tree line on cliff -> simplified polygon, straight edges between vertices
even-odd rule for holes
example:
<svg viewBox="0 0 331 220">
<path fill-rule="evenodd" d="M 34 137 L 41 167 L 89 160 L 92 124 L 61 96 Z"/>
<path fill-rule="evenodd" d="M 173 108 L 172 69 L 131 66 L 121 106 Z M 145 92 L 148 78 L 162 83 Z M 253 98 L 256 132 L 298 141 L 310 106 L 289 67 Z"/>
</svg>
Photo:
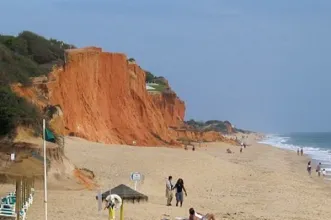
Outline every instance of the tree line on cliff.
<svg viewBox="0 0 331 220">
<path fill-rule="evenodd" d="M 145 82 L 148 83 L 156 83 L 160 85 L 167 86 L 168 86 L 168 82 L 165 78 L 161 76 L 157 76 L 150 72 L 151 71 L 145 70 Z M 130 63 L 136 63 L 135 59 L 133 58 L 128 58 L 127 62 L 128 61 Z"/>
<path fill-rule="evenodd" d="M 40 119 L 45 115 L 31 103 L 20 97 L 10 89 L 10 85 L 14 83 L 20 83 L 24 86 L 31 86 L 31 77 L 36 77 L 48 74 L 55 67 L 64 64 L 65 60 L 64 54 L 66 49 L 72 49 L 76 48 L 75 46 L 52 38 L 48 39 L 35 33 L 28 31 L 23 31 L 16 36 L 8 35 L 0 35 L 0 136 L 11 134 L 19 124 L 31 127 L 40 136 L 41 130 Z M 145 71 L 146 75 L 146 82 L 154 82 L 163 85 L 167 84 L 166 78 L 154 76 L 150 71 Z M 135 62 L 132 57 L 127 61 Z"/>
<path fill-rule="evenodd" d="M 193 129 L 195 130 L 202 131 L 213 131 L 220 132 L 224 134 L 237 133 L 237 132 L 246 133 L 250 133 L 249 131 L 241 129 L 236 128 L 228 121 L 213 120 L 203 121 L 196 121 L 192 119 L 185 122 L 185 123 Z"/>
<path fill-rule="evenodd" d="M 16 36 L 4 35 L 0 35 L 0 136 L 5 136 L 12 133 L 19 124 L 33 128 L 37 136 L 41 134 L 41 117 L 47 117 L 47 114 L 42 112 L 32 104 L 12 91 L 10 85 L 14 83 L 20 83 L 25 86 L 28 86 L 32 83 L 30 77 L 35 77 L 48 74 L 53 67 L 64 64 L 65 60 L 64 54 L 66 49 L 76 48 L 75 46 L 52 38 L 48 39 L 32 32 L 28 31 L 23 31 Z M 195 129 L 200 130 L 207 131 L 211 130 L 226 133 L 228 129 L 227 122 L 217 121 L 212 121 L 200 122 L 191 120 L 186 123 Z M 149 71 L 145 70 L 146 78 L 146 83 L 156 83 L 160 85 L 162 89 L 169 88 L 168 81 L 163 77 L 156 76 Z M 128 62 L 134 62 L 134 58 L 129 58 Z M 244 130 L 234 129 L 237 131 L 242 131 Z"/>
<path fill-rule="evenodd" d="M 11 90 L 10 85 L 13 83 L 20 83 L 26 86 L 31 84 L 30 77 L 34 77 L 48 74 L 54 66 L 64 64 L 64 50 L 71 48 L 75 48 L 75 46 L 53 39 L 47 39 L 39 35 L 29 31 L 23 31 L 16 36 L 6 35 L 0 35 L 0 136 L 11 134 L 17 125 L 23 125 L 31 127 L 37 134 L 41 133 L 40 121 L 42 113 L 32 104 L 28 102 L 23 98 L 19 97 Z"/>
</svg>

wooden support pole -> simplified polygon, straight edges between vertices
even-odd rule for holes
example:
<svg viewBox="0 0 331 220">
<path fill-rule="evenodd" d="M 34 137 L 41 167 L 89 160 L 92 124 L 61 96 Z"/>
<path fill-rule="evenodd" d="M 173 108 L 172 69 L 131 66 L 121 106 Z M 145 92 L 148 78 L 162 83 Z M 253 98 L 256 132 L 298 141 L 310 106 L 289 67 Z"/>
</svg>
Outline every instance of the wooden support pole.
<svg viewBox="0 0 331 220">
<path fill-rule="evenodd" d="M 23 203 L 24 201 L 23 198 L 24 200 L 23 195 L 24 195 L 23 192 L 24 194 L 23 187 L 23 178 L 21 178 L 21 198 L 20 205 L 20 209 L 22 209 L 24 203 Z"/>
<path fill-rule="evenodd" d="M 21 203 L 20 205 L 21 199 L 21 178 L 19 177 L 20 178 L 16 178 L 16 211 L 17 219 L 20 219 L 20 211 Z"/>
<path fill-rule="evenodd" d="M 22 209 L 23 201 L 23 179 L 21 176 L 20 187 L 20 208 L 19 206 L 20 210 Z"/>
<path fill-rule="evenodd" d="M 32 178 L 29 178 L 28 183 L 28 195 L 30 198 L 32 184 Z"/>
<path fill-rule="evenodd" d="M 29 179 L 25 178 L 24 185 L 24 193 L 25 195 L 24 200 L 24 204 L 26 204 L 28 197 L 28 191 L 26 190 L 28 190 L 27 186 L 28 180 Z"/>
<path fill-rule="evenodd" d="M 26 199 L 26 195 L 25 188 L 26 180 L 25 176 L 22 180 L 22 206 L 24 206 Z"/>
</svg>

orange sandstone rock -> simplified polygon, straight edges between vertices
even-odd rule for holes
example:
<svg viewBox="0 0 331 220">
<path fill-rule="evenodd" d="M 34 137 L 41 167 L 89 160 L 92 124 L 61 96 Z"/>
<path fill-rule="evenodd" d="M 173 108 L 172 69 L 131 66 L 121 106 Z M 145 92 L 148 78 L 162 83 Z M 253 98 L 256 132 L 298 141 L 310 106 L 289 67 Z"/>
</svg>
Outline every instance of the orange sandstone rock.
<svg viewBox="0 0 331 220">
<path fill-rule="evenodd" d="M 144 146 L 169 145 L 179 145 L 178 138 L 184 137 L 196 141 L 202 140 L 211 141 L 225 141 L 224 137 L 219 132 L 204 132 L 190 131 L 186 129 L 174 131 L 173 127 L 182 127 L 185 114 L 185 103 L 177 97 L 175 93 L 170 90 L 164 93 L 156 94 L 150 94 L 146 91 L 145 72 L 135 63 L 129 63 L 125 54 L 102 52 L 102 48 L 92 47 L 66 51 L 66 63 L 62 68 L 54 69 L 45 81 L 45 77 L 33 78 L 33 87 L 25 88 L 18 84 L 11 87 L 18 94 L 27 98 L 43 110 L 49 105 L 56 106 L 61 109 L 61 113 L 52 119 L 50 123 L 54 130 L 61 134 L 78 136 L 93 141 L 116 144 L 134 144 Z"/>
</svg>

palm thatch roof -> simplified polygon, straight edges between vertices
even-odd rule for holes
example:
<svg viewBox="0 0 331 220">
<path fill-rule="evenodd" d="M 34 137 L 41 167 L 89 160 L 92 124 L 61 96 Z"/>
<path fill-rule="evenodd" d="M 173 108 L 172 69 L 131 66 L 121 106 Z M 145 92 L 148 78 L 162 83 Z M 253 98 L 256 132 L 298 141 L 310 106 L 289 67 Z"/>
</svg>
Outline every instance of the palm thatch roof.
<svg viewBox="0 0 331 220">
<path fill-rule="evenodd" d="M 7 166 L 3 167 L 0 170 L 0 174 L 5 176 L 12 177 L 36 177 L 43 176 L 44 174 L 43 162 L 31 156 L 18 160 L 14 161 L 7 162 Z"/>
<path fill-rule="evenodd" d="M 123 184 L 120 185 L 114 188 L 103 193 L 102 194 L 102 200 L 106 200 L 104 199 L 110 194 L 115 194 L 119 195 L 122 199 L 124 201 L 132 201 L 133 203 L 136 201 L 140 202 L 141 201 L 148 201 L 148 196 L 145 195 L 136 191 L 133 189 Z M 96 198 L 97 199 L 98 199 L 97 195 Z"/>
</svg>

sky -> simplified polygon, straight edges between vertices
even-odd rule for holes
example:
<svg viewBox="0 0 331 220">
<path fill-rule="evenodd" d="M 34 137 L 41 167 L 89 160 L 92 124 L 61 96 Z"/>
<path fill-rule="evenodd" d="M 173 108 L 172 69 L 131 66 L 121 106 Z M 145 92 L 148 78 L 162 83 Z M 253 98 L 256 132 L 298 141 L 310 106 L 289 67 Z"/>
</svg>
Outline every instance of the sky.
<svg viewBox="0 0 331 220">
<path fill-rule="evenodd" d="M 1 15 L 0 24 L 2 34 L 17 34 L 23 30 L 29 30 L 44 36 L 59 39 L 78 46 L 99 46 L 110 52 L 124 52 L 130 57 L 134 57 L 140 66 L 156 75 L 166 77 L 180 98 L 186 102 L 186 119 L 207 120 L 212 119 L 229 120 L 237 127 L 265 132 L 308 132 L 331 131 L 331 61 L 331 0 L 279 0 L 275 1 L 257 0 L 170 0 L 164 1 L 156 0 L 11 0 L 0 2 Z"/>
</svg>

